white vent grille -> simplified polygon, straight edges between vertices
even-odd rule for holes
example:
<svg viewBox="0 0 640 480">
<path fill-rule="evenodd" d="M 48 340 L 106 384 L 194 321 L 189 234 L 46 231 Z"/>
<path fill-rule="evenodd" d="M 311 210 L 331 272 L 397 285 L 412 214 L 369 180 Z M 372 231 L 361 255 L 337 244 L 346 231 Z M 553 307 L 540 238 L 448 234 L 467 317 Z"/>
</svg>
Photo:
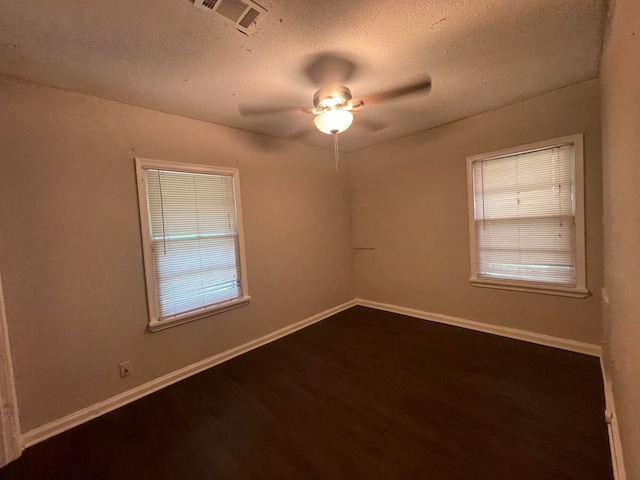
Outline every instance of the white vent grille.
<svg viewBox="0 0 640 480">
<path fill-rule="evenodd" d="M 195 6 L 216 14 L 224 18 L 226 22 L 230 23 L 243 33 L 250 34 L 254 33 L 258 24 L 264 20 L 268 13 L 263 7 L 250 0 L 194 0 Z"/>
<path fill-rule="evenodd" d="M 203 0 L 202 5 L 202 6 L 207 8 L 212 9 L 214 8 L 218 0 Z"/>
</svg>

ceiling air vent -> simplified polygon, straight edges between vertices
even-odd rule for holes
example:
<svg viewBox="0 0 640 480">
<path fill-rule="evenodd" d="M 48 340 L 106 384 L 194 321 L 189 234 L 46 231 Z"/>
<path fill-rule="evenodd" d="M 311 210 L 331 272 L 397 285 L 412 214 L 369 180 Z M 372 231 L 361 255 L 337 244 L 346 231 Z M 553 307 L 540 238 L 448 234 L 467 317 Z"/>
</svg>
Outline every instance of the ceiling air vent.
<svg viewBox="0 0 640 480">
<path fill-rule="evenodd" d="M 195 6 L 208 11 L 213 12 L 223 17 L 227 22 L 232 24 L 239 30 L 246 34 L 250 34 L 254 33 L 258 24 L 267 16 L 268 12 L 261 6 L 250 0 L 194 0 Z"/>
</svg>

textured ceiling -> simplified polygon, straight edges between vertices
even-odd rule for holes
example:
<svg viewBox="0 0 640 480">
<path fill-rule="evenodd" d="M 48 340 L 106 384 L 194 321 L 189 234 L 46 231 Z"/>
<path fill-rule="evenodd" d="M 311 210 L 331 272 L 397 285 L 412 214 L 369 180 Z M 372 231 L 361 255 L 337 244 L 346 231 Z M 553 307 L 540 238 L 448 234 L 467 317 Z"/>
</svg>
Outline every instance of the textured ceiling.
<svg viewBox="0 0 640 480">
<path fill-rule="evenodd" d="M 314 130 L 310 116 L 291 113 L 247 118 L 239 115 L 239 104 L 311 105 L 316 87 L 302 71 L 312 55 L 322 52 L 342 52 L 358 66 L 348 84 L 356 97 L 431 76 L 434 85 L 430 95 L 414 95 L 359 111 L 351 128 L 341 135 L 341 150 L 352 151 L 512 103 L 598 76 L 605 0 L 322 0 L 261 0 L 270 13 L 254 35 L 247 37 L 217 17 L 194 6 L 191 0 L 56 0 L 0 0 L 0 74 L 216 123 L 330 148 L 331 137 Z M 389 124 L 376 132 L 364 126 L 365 121 Z"/>
</svg>

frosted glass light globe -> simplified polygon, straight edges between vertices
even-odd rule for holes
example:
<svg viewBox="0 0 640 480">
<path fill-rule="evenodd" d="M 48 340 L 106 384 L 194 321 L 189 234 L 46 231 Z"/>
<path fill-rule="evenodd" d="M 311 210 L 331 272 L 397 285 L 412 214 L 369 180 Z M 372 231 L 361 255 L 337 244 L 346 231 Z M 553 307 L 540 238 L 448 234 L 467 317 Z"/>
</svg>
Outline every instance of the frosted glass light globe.
<svg viewBox="0 0 640 480">
<path fill-rule="evenodd" d="M 322 132 L 326 134 L 339 133 L 343 132 L 349 128 L 353 120 L 353 115 L 350 111 L 337 109 L 330 109 L 321 114 L 317 115 L 314 120 L 316 127 Z"/>
</svg>

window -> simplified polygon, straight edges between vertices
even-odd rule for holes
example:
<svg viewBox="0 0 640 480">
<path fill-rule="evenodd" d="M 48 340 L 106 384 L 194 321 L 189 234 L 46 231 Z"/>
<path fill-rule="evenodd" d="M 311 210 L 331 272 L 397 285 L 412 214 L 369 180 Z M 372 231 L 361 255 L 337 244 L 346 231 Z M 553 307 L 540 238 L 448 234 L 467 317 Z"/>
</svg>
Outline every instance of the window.
<svg viewBox="0 0 640 480">
<path fill-rule="evenodd" d="M 469 157 L 467 163 L 471 251 L 471 284 L 478 286 L 580 297 L 586 297 L 588 293 L 585 276 L 583 156 L 582 135 L 575 135 L 507 150 Z"/>
<path fill-rule="evenodd" d="M 244 305 L 249 302 L 242 225 L 238 170 L 141 159 L 136 159 L 139 201 L 147 291 L 151 330 L 156 331 Z"/>
</svg>

